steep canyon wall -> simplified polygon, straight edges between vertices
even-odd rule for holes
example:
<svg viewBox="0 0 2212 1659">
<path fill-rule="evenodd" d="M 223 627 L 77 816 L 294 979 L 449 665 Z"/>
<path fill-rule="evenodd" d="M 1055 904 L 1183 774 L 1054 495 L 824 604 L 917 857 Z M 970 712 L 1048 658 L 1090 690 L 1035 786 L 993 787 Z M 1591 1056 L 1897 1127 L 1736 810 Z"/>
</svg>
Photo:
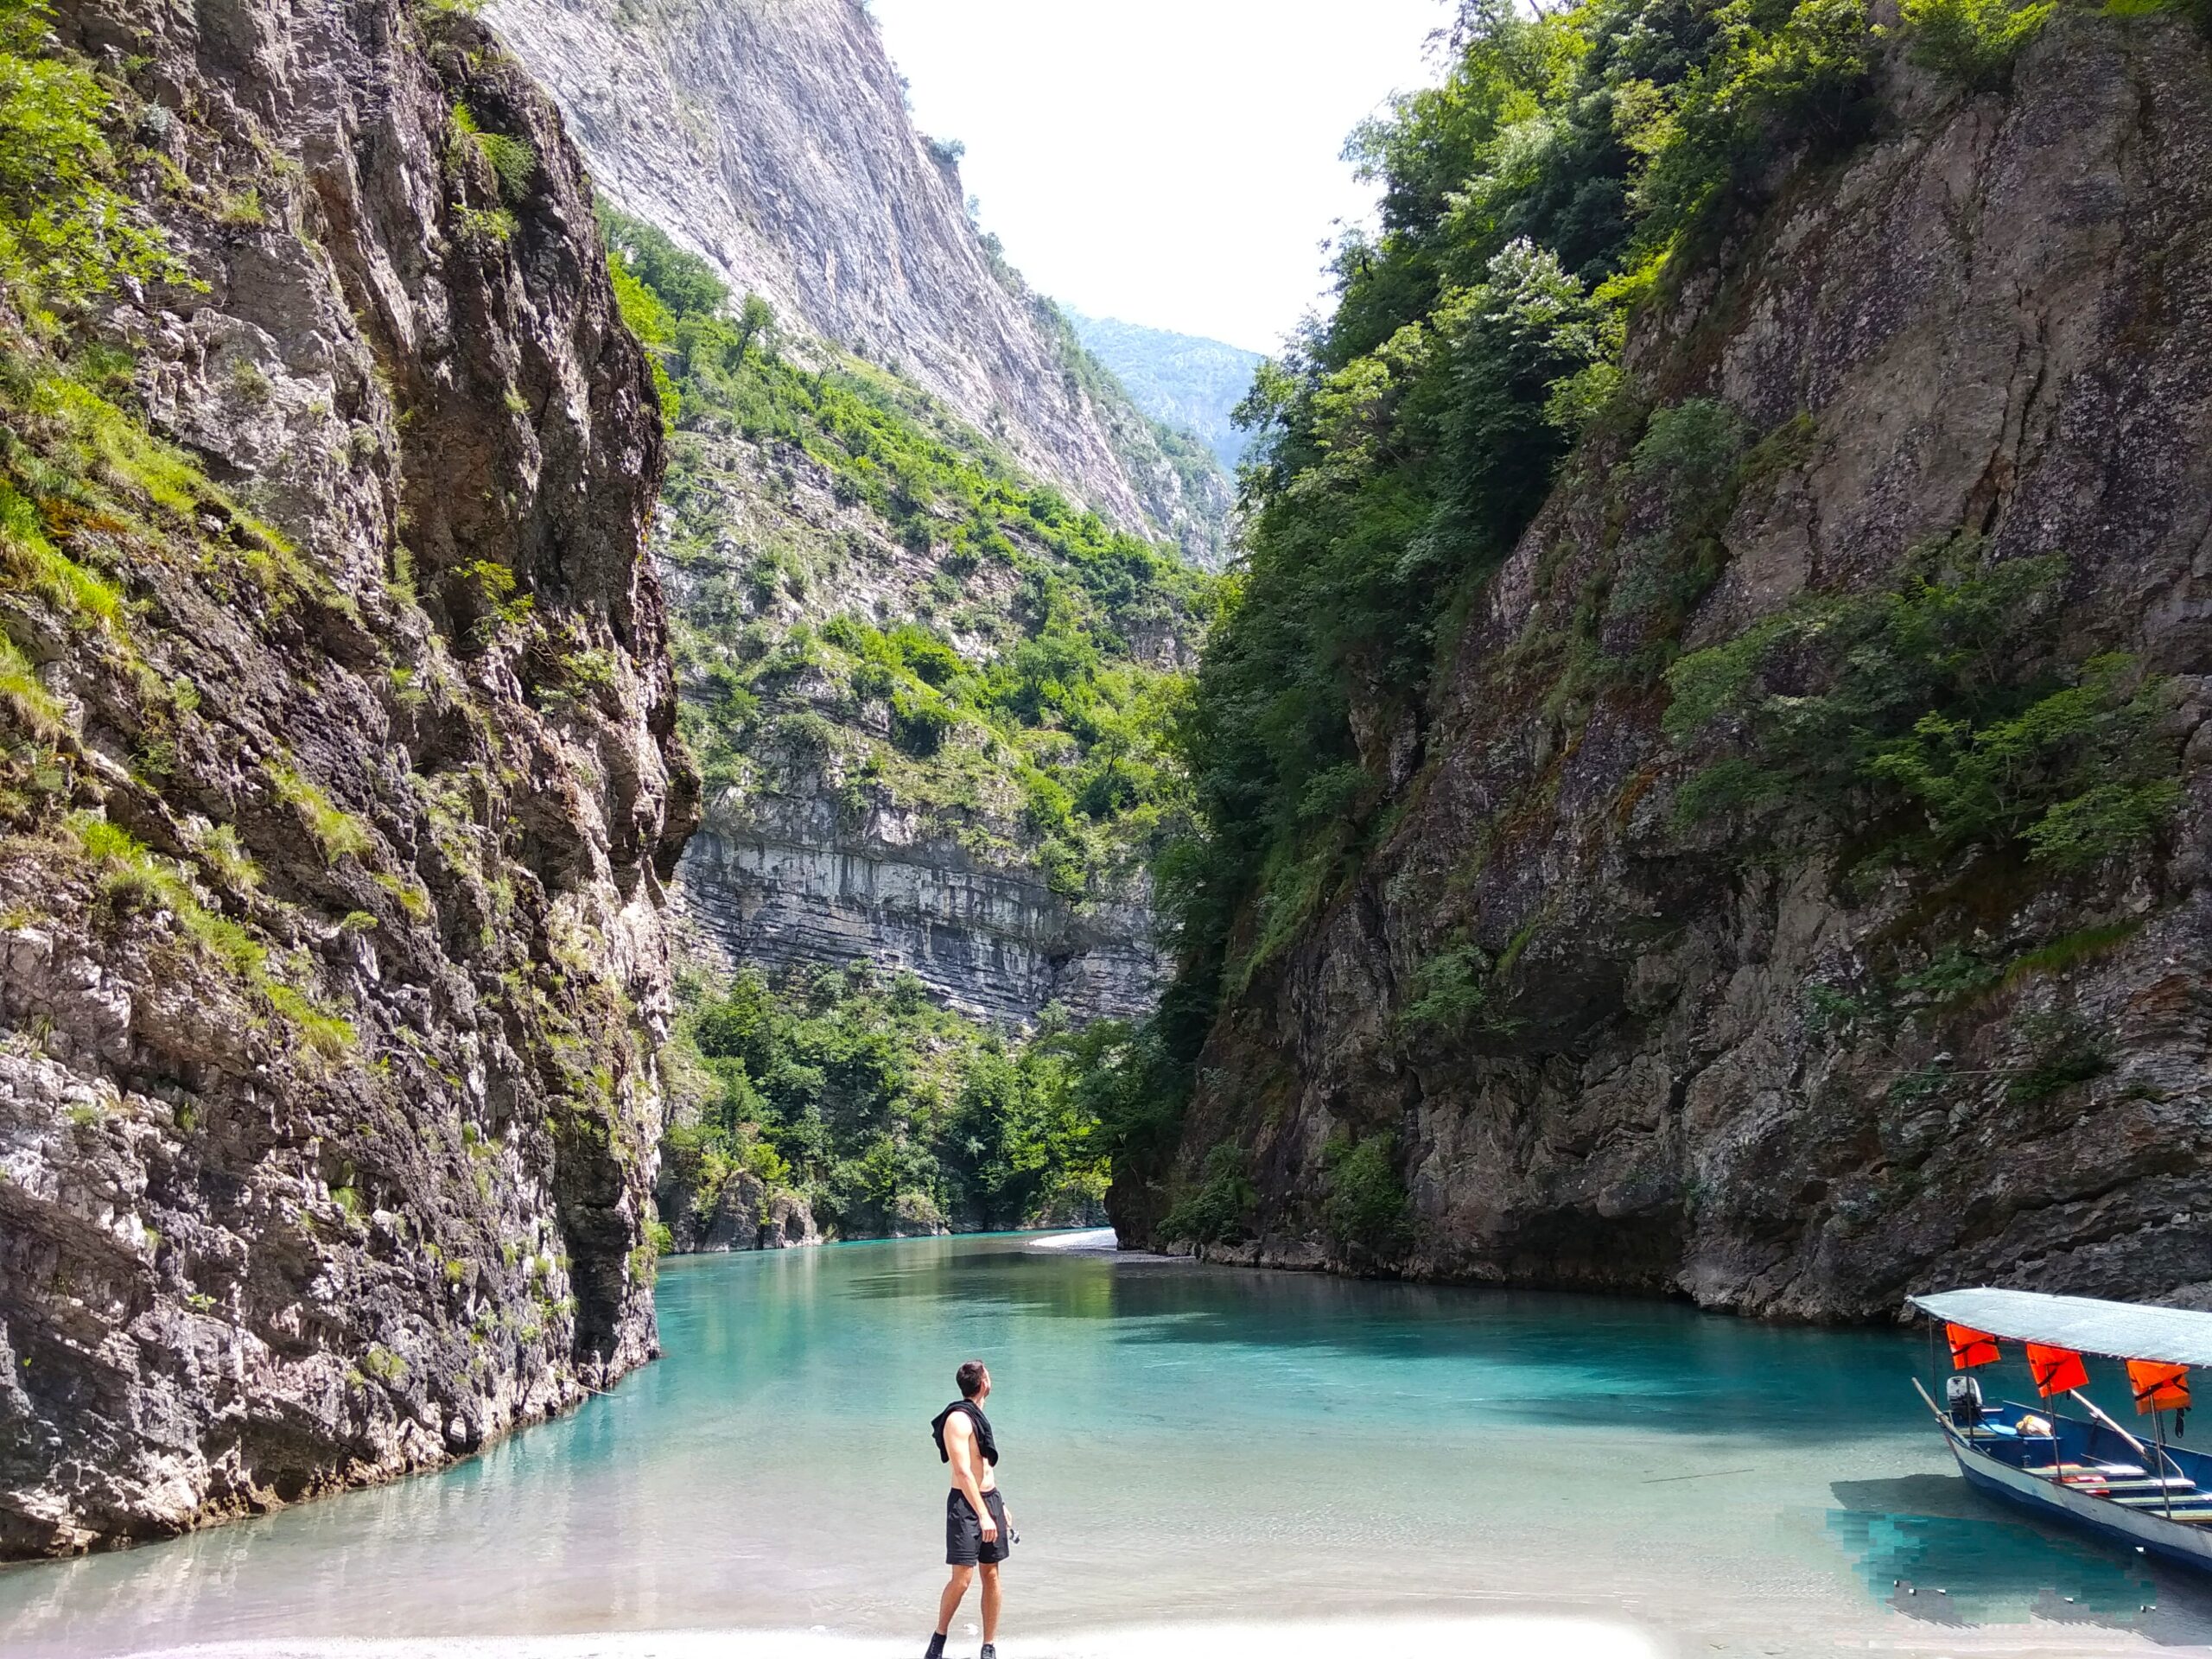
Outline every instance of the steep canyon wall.
<svg viewBox="0 0 2212 1659">
<path fill-rule="evenodd" d="M 963 454 L 994 451 L 1124 529 L 1177 543 L 1195 562 L 1217 563 L 1230 499 L 1228 480 L 1198 444 L 1154 429 L 966 217 L 956 161 L 913 129 L 899 78 L 864 8 L 849 1 L 496 0 L 486 16 L 560 102 L 607 197 L 709 260 L 735 292 L 766 298 L 778 319 L 777 349 L 836 369 L 848 352 L 918 388 L 916 418 Z M 1142 1012 L 1160 976 L 1142 873 L 1131 873 L 1104 901 L 1076 905 L 1052 891 L 1007 780 L 985 779 L 947 810 L 939 783 L 907 766 L 904 790 L 860 780 L 856 754 L 884 747 L 886 709 L 858 713 L 849 685 L 818 675 L 780 689 L 746 736 L 747 779 L 709 792 L 709 830 L 685 861 L 680 890 L 692 940 L 705 960 L 777 970 L 869 958 L 915 971 L 951 1007 L 1016 1025 L 1057 1000 L 1080 1017 Z M 1018 583 L 1007 567 L 955 558 L 957 507 L 918 535 L 889 523 L 798 445 L 760 441 L 711 416 L 687 421 L 677 448 L 664 563 L 676 608 L 693 630 L 685 690 L 697 708 L 714 702 L 690 670 L 734 659 L 747 629 L 781 639 L 841 614 L 939 628 L 978 666 L 1012 649 Z M 788 752 L 765 729 L 784 714 L 823 717 L 845 734 L 836 757 Z M 1171 662 L 1195 635 L 1186 620 L 1137 649 Z M 990 611 L 996 632 L 963 617 Z"/>
<path fill-rule="evenodd" d="M 1135 1019 L 1151 1008 L 1163 970 L 1142 895 L 1077 907 L 1055 893 L 1034 869 L 982 862 L 951 838 L 925 838 L 912 813 L 868 813 L 857 826 L 845 827 L 834 794 L 758 800 L 726 831 L 716 823 L 702 829 L 685 866 L 684 912 L 704 951 L 772 969 L 865 960 L 915 973 L 951 1007 L 1001 1027 L 1020 1027 L 1054 1002 L 1080 1024 L 1099 1018 Z"/>
<path fill-rule="evenodd" d="M 576 1402 L 657 1351 L 646 1230 L 670 995 L 662 893 L 696 815 L 696 781 L 680 752 L 659 584 L 640 552 L 662 471 L 662 437 L 640 350 L 617 319 L 582 167 L 551 105 L 465 15 L 404 0 L 227 0 L 183 7 L 65 0 L 59 42 L 106 76 L 124 178 L 166 229 L 190 279 L 127 285 L 93 320 L 107 352 L 57 359 L 19 315 L 0 315 L 7 364 L 1 624 L 10 642 L 0 914 L 0 1554 L 66 1552 L 156 1535 L 438 1463 Z"/>
<path fill-rule="evenodd" d="M 1361 760 L 1403 814 L 1316 918 L 1228 998 L 1197 1067 L 1198 1093 L 1168 1165 L 1121 1179 L 1113 1200 L 1126 1240 L 1150 1239 L 1224 1146 L 1251 1183 L 1247 1236 L 1217 1253 L 1265 1263 L 1675 1294 L 1746 1313 L 1846 1319 L 1892 1314 L 1908 1287 L 1990 1281 L 2119 1297 L 2212 1298 L 2212 1097 L 2207 1094 L 2212 893 L 2212 57 L 2178 19 L 2124 26 L 2063 14 L 2012 67 L 2010 92 L 1971 93 L 1889 51 L 1880 70 L 1883 126 L 1842 162 L 1790 176 L 1766 211 L 1638 320 L 1626 372 L 1649 406 L 1732 410 L 1752 448 L 1717 535 L 1721 563 L 1681 643 L 1727 684 L 1770 687 L 1770 724 L 1824 690 L 1821 634 L 1858 603 L 1929 615 L 1929 548 L 1964 534 L 1992 571 L 2056 570 L 2031 633 L 1980 639 L 1995 676 L 2012 652 L 2143 676 L 2156 766 L 2177 782 L 2155 843 L 2078 867 L 1992 854 L 1868 861 L 1869 848 L 1928 824 L 1821 819 L 1802 798 L 1700 814 L 1686 791 L 1729 755 L 1761 760 L 1751 715 L 1669 734 L 1681 686 L 1638 678 L 1632 593 L 1665 577 L 1671 504 L 1630 461 L 1639 429 L 1593 432 L 1464 627 L 1446 695 L 1425 721 L 1363 726 Z M 1408 1200 L 1404 1228 L 1346 1237 L 1347 1149 L 1376 1145 Z"/>
</svg>

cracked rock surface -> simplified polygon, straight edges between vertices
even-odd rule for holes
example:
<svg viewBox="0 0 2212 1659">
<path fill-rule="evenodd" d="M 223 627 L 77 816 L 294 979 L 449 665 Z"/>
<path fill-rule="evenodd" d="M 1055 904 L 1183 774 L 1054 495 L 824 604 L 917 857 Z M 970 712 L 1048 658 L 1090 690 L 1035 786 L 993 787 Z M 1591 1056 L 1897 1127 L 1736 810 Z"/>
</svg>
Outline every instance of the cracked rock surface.
<svg viewBox="0 0 2212 1659">
<path fill-rule="evenodd" d="M 671 1012 L 663 888 L 695 817 L 696 784 L 677 744 L 660 589 L 641 549 L 662 467 L 660 429 L 640 351 L 617 321 L 582 168 L 554 111 L 475 22 L 388 0 L 62 0 L 60 40 L 117 79 L 146 156 L 130 176 L 198 282 L 128 293 L 103 327 L 135 359 L 128 396 L 204 474 L 192 515 L 143 504 L 133 524 L 45 512 L 56 545 L 124 586 L 128 607 L 104 628 L 68 623 L 29 590 L 0 594 L 0 620 L 66 719 L 10 805 L 0 892 L 0 1556 L 64 1553 L 162 1535 L 442 1462 L 574 1403 L 657 1351 L 645 1236 L 663 1087 L 657 1053 Z M 504 181 L 458 110 L 523 151 L 527 174 Z"/>
<path fill-rule="evenodd" d="M 903 85 L 866 8 L 847 0 L 737 0 L 637 8 L 620 0 L 496 0 L 486 13 L 516 54 L 561 104 L 601 188 L 617 202 L 715 264 L 736 289 L 767 299 L 784 328 L 811 334 L 912 378 L 1009 452 L 1026 470 L 1063 484 L 1114 523 L 1178 541 L 1202 564 L 1221 556 L 1215 540 L 1234 491 L 1225 477 L 1186 478 L 1168 459 L 1132 404 L 1084 384 L 1022 280 L 983 244 L 967 213 L 957 158 L 917 133 L 906 111 Z"/>
<path fill-rule="evenodd" d="M 1245 1148 L 1259 1196 L 1250 1238 L 1219 1254 L 1267 1263 L 1688 1295 L 1705 1306 L 1815 1319 L 1885 1317 L 1909 1288 L 1991 1282 L 2135 1299 L 2212 1300 L 2212 53 L 2182 26 L 2127 29 L 2062 16 L 2017 64 L 2010 94 L 1967 97 L 1891 57 L 1884 130 L 1836 166 L 1790 178 L 1757 222 L 1630 340 L 1628 372 L 1654 403 L 1722 398 L 1758 434 L 1800 433 L 1721 530 L 1724 569 L 1688 622 L 1685 650 L 1729 641 L 1805 594 L 1878 592 L 1898 582 L 1910 549 L 1963 528 L 1997 560 L 2064 554 L 2061 648 L 2070 661 L 2126 651 L 2172 688 L 2159 740 L 2178 760 L 2183 803 L 2154 850 L 2076 880 L 2030 867 L 2003 880 L 1908 867 L 1847 882 L 1834 845 L 1770 855 L 1715 821 L 1683 833 L 1674 799 L 1694 766 L 1661 733 L 1662 696 L 1605 690 L 1573 720 L 1560 713 L 1558 659 L 1516 647 L 1572 614 L 1615 549 L 1650 531 L 1649 504 L 1613 487 L 1624 445 L 1593 437 L 1466 625 L 1451 694 L 1424 730 L 1362 730 L 1365 764 L 1399 789 L 1404 815 L 1355 880 L 1223 1011 L 1198 1065 L 1198 1090 L 1173 1163 L 1114 1196 L 1125 1243 L 1156 1236 L 1164 1209 L 1221 1142 Z M 1329 1144 L 1389 1134 L 1409 1199 L 1413 1243 L 1388 1262 L 1363 1259 L 1328 1233 Z M 1498 964 L 1489 1028 L 1449 1037 L 1406 1019 L 1420 963 L 1459 945 Z M 1947 944 L 2004 969 L 1969 997 L 1901 993 Z M 2097 1058 L 2054 1088 L 2015 1086 L 2049 1062 L 2037 1035 L 2063 1027 Z M 1833 1015 L 1881 983 L 1902 1000 L 1895 1020 Z"/>
</svg>

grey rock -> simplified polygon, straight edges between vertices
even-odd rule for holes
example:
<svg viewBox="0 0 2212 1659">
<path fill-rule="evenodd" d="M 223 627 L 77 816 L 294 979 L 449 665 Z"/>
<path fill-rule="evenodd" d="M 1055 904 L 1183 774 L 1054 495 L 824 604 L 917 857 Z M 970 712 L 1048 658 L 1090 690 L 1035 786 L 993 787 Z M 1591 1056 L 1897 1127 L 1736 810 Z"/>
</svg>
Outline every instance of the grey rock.
<svg viewBox="0 0 2212 1659">
<path fill-rule="evenodd" d="M 128 294 L 106 326 L 137 347 L 138 391 L 155 423 L 283 539 L 215 499 L 130 548 L 127 657 L 11 591 L 0 620 L 73 718 L 57 747 L 54 820 L 10 835 L 0 861 L 0 1555 L 68 1552 L 163 1535 L 440 1463 L 577 1402 L 657 1351 L 646 1250 L 670 991 L 663 889 L 696 816 L 696 784 L 677 747 L 659 585 L 640 552 L 663 459 L 641 354 L 616 320 L 581 168 L 550 107 L 475 23 L 391 0 L 206 0 L 195 8 L 82 0 L 60 8 L 64 42 L 129 74 L 150 113 L 137 124 L 185 180 L 148 199 L 203 286 Z M 86 858 L 56 826 L 65 808 L 126 829 L 195 896 L 149 898 Z M 527 193 L 510 203 L 451 119 L 457 101 L 537 156 Z M 186 925 L 195 913 L 239 931 L 262 968 L 237 968 Z M 490 607 L 487 569 L 531 606 Z M 217 825 L 231 829 L 249 873 L 214 852 Z"/>
<path fill-rule="evenodd" d="M 1363 877 L 1224 1010 L 1199 1064 L 1198 1090 L 1172 1167 L 1117 1184 L 1112 1204 L 1125 1241 L 1143 1243 L 1217 1142 L 1245 1147 L 1261 1198 L 1246 1258 L 1264 1263 L 1686 1295 L 1707 1306 L 1814 1319 L 1893 1316 L 1908 1289 L 1986 1282 L 2136 1299 L 2200 1300 L 2212 1274 L 2212 1124 L 2206 985 L 2212 982 L 2212 777 L 2193 716 L 2171 721 L 2186 799 L 2158 852 L 2089 884 L 2031 871 L 1980 919 L 1942 873 L 1897 872 L 1870 891 L 1841 887 L 1826 855 L 1748 859 L 1725 830 L 1675 831 L 1671 798 L 1699 760 L 1671 750 L 1649 694 L 1606 694 L 1575 724 L 1544 712 L 1554 683 L 1512 646 L 1547 617 L 1564 617 L 1624 531 L 1605 523 L 1606 478 L 1620 451 L 1587 447 L 1467 625 L 1451 691 L 1422 738 L 1418 790 Z M 1995 557 L 2067 552 L 2066 650 L 2132 652 L 2196 698 L 2212 633 L 2212 54 L 2177 22 L 2137 27 L 2060 16 L 2016 66 L 2011 96 L 1967 98 L 1893 54 L 1885 73 L 1894 124 L 1840 167 L 1789 179 L 1764 218 L 1630 340 L 1630 371 L 1658 401 L 1721 396 L 1764 432 L 1808 413 L 1812 440 L 1726 527 L 1726 569 L 1690 624 L 1690 649 L 1731 639 L 1802 591 L 1880 588 L 1929 535 L 1980 528 Z M 2115 916 L 2140 925 L 2110 947 L 2019 972 L 1963 1008 L 1930 1007 L 1893 1040 L 1866 1040 L 1811 1018 L 1807 986 L 1857 987 L 1879 953 L 1910 952 L 1930 925 L 1980 929 L 1990 960 Z M 1394 1135 L 1415 1224 L 1409 1252 L 1377 1262 L 1332 1240 L 1324 1222 L 1332 1137 Z M 1417 965 L 1458 938 L 1512 961 L 1495 1031 L 1433 1036 L 1400 1021 Z M 2060 1015 L 2109 1043 L 2110 1071 L 2036 1098 L 2007 1089 L 2035 1060 L 2033 1019 Z M 1397 734 L 1362 733 L 1379 774 Z"/>
<path fill-rule="evenodd" d="M 1151 1007 L 1165 970 L 1141 901 L 1073 906 L 1052 893 L 1039 873 L 1025 864 L 984 865 L 951 839 L 893 840 L 876 823 L 845 830 L 835 797 L 826 793 L 753 801 L 741 817 L 715 812 L 691 844 L 674 896 L 694 939 L 706 954 L 771 969 L 868 961 L 914 973 L 940 1000 L 969 1015 L 1007 1026 L 1027 1025 L 1049 1003 L 1058 1002 L 1075 1020 L 1137 1017 Z"/>
<path fill-rule="evenodd" d="M 1192 488 L 1164 458 L 1135 409 L 1118 396 L 1095 395 L 1069 367 L 1053 323 L 1013 272 L 987 252 L 965 211 L 957 165 L 940 160 L 911 124 L 899 79 L 865 8 L 846 0 L 685 0 L 640 8 L 615 0 L 496 0 L 487 13 L 506 43 L 559 100 L 602 191 L 721 268 L 735 288 L 767 299 L 783 327 L 817 337 L 912 378 L 1041 477 L 1059 481 L 1113 522 L 1180 540 L 1196 556 L 1212 558 L 1231 493 L 1217 471 Z"/>
</svg>

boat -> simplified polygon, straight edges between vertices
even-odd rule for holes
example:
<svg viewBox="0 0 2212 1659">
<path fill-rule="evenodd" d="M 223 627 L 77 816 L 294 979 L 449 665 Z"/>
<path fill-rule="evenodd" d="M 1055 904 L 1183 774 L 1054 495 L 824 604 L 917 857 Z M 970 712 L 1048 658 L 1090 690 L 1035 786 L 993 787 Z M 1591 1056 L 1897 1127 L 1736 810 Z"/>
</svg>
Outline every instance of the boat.
<svg viewBox="0 0 2212 1659">
<path fill-rule="evenodd" d="M 2188 1566 L 2212 1572 L 2212 1457 L 2168 1443 L 2169 1418 L 2178 1439 L 2189 1403 L 2188 1371 L 2212 1365 L 2212 1313 L 1986 1287 L 1910 1296 L 1908 1302 L 1941 1324 L 1952 1355 L 1942 1405 L 1916 1377 L 1915 1387 L 1941 1426 L 1963 1477 L 1982 1492 L 2114 1541 Z M 2088 1398 L 2085 1355 L 2124 1362 L 2138 1416 L 2151 1418 L 2147 1433 L 2133 1433 Z M 1985 1402 L 1973 1370 L 1996 1361 L 2005 1342 L 2022 1344 L 2040 1401 Z M 2047 1403 L 2062 1396 L 2076 1403 L 2083 1414 L 2066 1414 Z"/>
</svg>

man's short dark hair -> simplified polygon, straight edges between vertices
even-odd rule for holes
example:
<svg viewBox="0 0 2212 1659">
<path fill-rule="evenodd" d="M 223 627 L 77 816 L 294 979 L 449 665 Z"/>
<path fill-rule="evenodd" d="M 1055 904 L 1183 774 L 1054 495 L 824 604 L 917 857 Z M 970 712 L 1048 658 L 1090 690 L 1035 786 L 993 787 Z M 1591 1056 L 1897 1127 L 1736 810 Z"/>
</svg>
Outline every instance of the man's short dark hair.
<svg viewBox="0 0 2212 1659">
<path fill-rule="evenodd" d="M 957 1384 L 963 1397 L 966 1399 L 974 1399 L 982 1389 L 987 1376 L 987 1368 L 981 1361 L 971 1360 L 960 1364 L 956 1374 Z"/>
</svg>

